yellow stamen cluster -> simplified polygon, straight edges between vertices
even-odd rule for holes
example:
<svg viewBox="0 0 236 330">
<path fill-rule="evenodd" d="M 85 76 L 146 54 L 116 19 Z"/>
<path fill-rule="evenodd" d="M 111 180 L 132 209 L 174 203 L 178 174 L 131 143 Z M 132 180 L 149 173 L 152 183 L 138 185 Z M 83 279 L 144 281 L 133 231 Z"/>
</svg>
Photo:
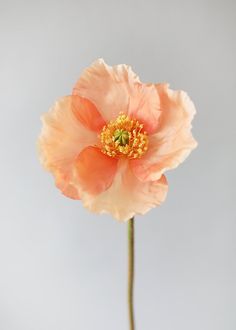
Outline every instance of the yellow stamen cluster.
<svg viewBox="0 0 236 330">
<path fill-rule="evenodd" d="M 117 158 L 118 157 L 124 156 L 130 159 L 140 158 L 147 151 L 148 147 L 148 138 L 147 134 L 143 129 L 143 124 L 140 124 L 137 120 L 129 118 L 126 114 L 120 114 L 114 121 L 110 121 L 107 125 L 104 126 L 100 134 L 101 146 L 101 151 L 105 154 L 111 157 Z"/>
</svg>

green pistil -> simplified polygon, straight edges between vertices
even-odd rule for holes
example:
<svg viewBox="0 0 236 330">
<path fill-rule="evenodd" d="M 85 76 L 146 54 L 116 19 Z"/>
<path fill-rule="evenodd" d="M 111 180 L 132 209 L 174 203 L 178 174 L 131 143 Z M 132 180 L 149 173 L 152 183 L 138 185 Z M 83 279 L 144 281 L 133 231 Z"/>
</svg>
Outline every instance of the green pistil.
<svg viewBox="0 0 236 330">
<path fill-rule="evenodd" d="M 119 145 L 124 146 L 129 143 L 129 133 L 127 131 L 123 130 L 116 130 L 114 133 L 115 142 L 118 141 L 119 143 Z"/>
</svg>

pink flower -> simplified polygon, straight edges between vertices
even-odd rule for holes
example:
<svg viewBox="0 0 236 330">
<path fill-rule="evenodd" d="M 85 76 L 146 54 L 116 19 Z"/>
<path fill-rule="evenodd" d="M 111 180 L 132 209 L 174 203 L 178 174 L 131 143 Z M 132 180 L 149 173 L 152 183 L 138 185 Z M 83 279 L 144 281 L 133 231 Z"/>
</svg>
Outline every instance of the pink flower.
<svg viewBox="0 0 236 330">
<path fill-rule="evenodd" d="M 85 207 L 96 213 L 110 213 L 118 220 L 125 221 L 137 214 L 143 214 L 164 201 L 166 197 L 168 188 L 167 180 L 163 173 L 167 170 L 177 167 L 190 153 L 197 145 L 191 133 L 191 122 L 195 113 L 195 108 L 192 102 L 185 92 L 170 90 L 168 84 L 142 84 L 137 76 L 128 65 L 107 66 L 103 60 L 99 59 L 86 69 L 74 87 L 72 95 L 64 97 L 58 100 L 48 113 L 43 116 L 43 127 L 39 142 L 40 156 L 43 166 L 54 175 L 56 186 L 67 196 L 74 199 L 80 199 Z"/>
</svg>

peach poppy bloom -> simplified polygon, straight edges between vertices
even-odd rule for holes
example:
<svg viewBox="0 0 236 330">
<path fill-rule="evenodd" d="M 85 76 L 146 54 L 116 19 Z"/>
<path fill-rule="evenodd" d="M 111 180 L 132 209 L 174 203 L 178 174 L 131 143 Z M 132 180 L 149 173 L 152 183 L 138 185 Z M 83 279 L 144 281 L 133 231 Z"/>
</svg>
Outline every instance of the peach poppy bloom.
<svg viewBox="0 0 236 330">
<path fill-rule="evenodd" d="M 56 102 L 49 112 L 42 117 L 43 126 L 39 141 L 40 158 L 44 167 L 53 174 L 56 186 L 67 196 L 74 199 L 81 199 L 83 205 L 91 211 L 97 213 L 111 213 L 116 220 L 125 221 L 137 214 L 143 214 L 164 201 L 166 197 L 168 188 L 167 180 L 163 173 L 167 170 L 175 168 L 184 161 L 197 144 L 191 133 L 191 122 L 195 113 L 195 107 L 186 93 L 182 91 L 172 91 L 167 84 L 147 84 L 141 83 L 139 78 L 128 65 L 109 66 L 100 58 L 84 71 L 75 86 L 71 95 L 63 97 Z"/>
</svg>

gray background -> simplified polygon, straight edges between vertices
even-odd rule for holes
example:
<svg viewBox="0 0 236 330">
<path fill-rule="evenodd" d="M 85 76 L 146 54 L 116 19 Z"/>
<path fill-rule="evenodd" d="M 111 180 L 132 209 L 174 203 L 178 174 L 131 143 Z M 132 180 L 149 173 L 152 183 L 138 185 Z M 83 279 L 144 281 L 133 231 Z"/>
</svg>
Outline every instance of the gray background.
<svg viewBox="0 0 236 330">
<path fill-rule="evenodd" d="M 234 330 L 236 326 L 236 268 L 235 255 L 236 249 L 235 196 L 235 137 L 236 117 L 235 113 L 236 1 L 177 1 L 39 1 L 0 1 L 0 106 L 1 110 L 0 153 L 1 196 L 0 223 L 0 330 L 90 330 L 99 329 L 127 330 L 126 286 L 127 256 L 126 225 L 120 224 L 108 216 L 95 216 L 84 209 L 80 203 L 63 197 L 54 186 L 51 176 L 42 169 L 38 161 L 35 145 L 41 126 L 39 118 L 58 97 L 69 94 L 82 69 L 101 56 L 110 64 L 124 63 L 131 64 L 143 81 L 169 81 L 173 88 L 186 90 L 194 101 L 198 112 L 195 118 L 193 132 L 200 145 L 182 166 L 167 174 L 170 188 L 166 203 L 143 217 L 136 217 L 136 286 L 135 297 L 137 330 Z"/>
</svg>

